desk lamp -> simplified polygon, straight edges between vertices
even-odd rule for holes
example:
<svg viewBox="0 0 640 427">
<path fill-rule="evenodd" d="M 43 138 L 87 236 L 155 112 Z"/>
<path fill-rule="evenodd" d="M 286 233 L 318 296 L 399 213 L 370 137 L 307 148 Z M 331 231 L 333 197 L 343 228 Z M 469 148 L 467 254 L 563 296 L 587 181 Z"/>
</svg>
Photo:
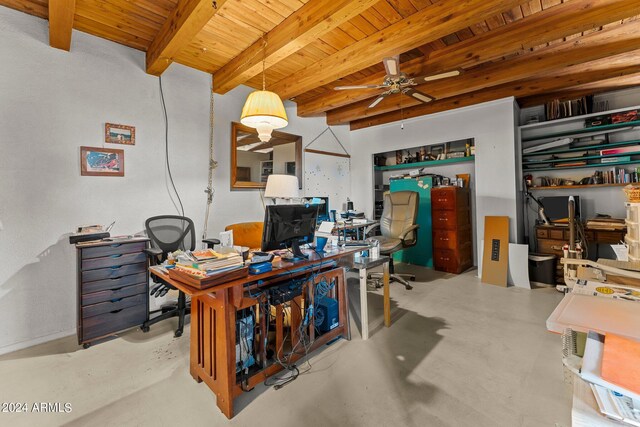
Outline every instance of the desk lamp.
<svg viewBox="0 0 640 427">
<path fill-rule="evenodd" d="M 274 204 L 276 204 L 276 199 L 290 199 L 299 198 L 299 188 L 298 177 L 291 175 L 273 174 L 268 176 L 268 178 L 265 190 L 264 197 L 273 199 Z"/>
</svg>

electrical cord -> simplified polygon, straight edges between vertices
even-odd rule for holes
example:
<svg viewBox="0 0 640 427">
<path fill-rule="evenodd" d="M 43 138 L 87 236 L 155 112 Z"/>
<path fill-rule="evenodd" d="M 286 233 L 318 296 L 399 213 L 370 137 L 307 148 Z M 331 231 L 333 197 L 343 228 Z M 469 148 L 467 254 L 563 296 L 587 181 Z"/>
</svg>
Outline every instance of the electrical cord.
<svg viewBox="0 0 640 427">
<path fill-rule="evenodd" d="M 170 181 L 179 203 L 181 215 L 184 216 L 184 208 L 181 199 L 174 182 L 171 171 L 170 167 L 169 154 L 169 138 L 168 133 L 169 129 L 168 118 L 162 83 L 162 78 L 160 75 L 159 80 L 159 85 L 161 101 L 162 108 L 165 121 L 165 143 L 166 165 L 168 174 Z"/>
</svg>

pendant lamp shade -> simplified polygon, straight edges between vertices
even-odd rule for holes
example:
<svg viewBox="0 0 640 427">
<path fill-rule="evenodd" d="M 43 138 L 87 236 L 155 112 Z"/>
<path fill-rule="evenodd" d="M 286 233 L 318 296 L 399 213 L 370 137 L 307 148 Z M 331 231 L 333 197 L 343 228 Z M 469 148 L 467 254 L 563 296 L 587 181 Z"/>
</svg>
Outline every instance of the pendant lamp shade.
<svg viewBox="0 0 640 427">
<path fill-rule="evenodd" d="M 242 110 L 241 121 L 243 125 L 257 129 L 261 141 L 266 142 L 270 140 L 272 130 L 282 128 L 288 125 L 288 120 L 284 106 L 279 96 L 273 92 L 263 90 L 252 92 L 248 97 Z"/>
</svg>

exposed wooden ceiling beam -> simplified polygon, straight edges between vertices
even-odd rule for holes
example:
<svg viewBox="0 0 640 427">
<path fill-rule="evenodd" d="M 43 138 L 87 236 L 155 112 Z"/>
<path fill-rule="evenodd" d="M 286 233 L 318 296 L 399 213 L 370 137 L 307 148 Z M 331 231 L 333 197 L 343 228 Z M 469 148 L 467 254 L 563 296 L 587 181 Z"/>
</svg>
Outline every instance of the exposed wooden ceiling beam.
<svg viewBox="0 0 640 427">
<path fill-rule="evenodd" d="M 436 101 L 428 104 L 424 104 L 350 122 L 350 129 L 355 130 L 401 120 L 435 113 L 512 96 L 523 97 L 563 90 L 592 82 L 640 73 L 640 50 L 634 56 L 630 57 L 628 63 L 615 66 L 605 69 L 598 69 L 559 76 L 550 76 L 540 79 L 533 79 L 511 83 Z M 397 98 L 389 101 L 398 103 Z"/>
<path fill-rule="evenodd" d="M 603 80 L 576 86 L 565 91 L 545 93 L 545 94 L 531 96 L 518 99 L 518 104 L 523 108 L 541 105 L 553 99 L 558 99 L 562 101 L 566 100 L 575 99 L 587 95 L 626 89 L 634 87 L 640 86 L 640 74 L 633 74 L 626 76 Z"/>
<path fill-rule="evenodd" d="M 638 7 L 627 0 L 599 0 L 595 1 L 570 1 L 529 16 L 510 24 L 445 48 L 433 51 L 428 59 L 418 58 L 401 64 L 401 70 L 409 75 L 414 75 L 440 72 L 459 67 L 471 67 L 516 52 L 611 23 L 638 13 Z M 373 93 L 369 90 L 351 90 L 349 91 L 331 91 L 309 100 L 298 103 L 297 112 L 299 116 L 314 116 L 329 110 L 371 97 Z M 380 72 L 358 81 L 348 83 L 355 85 L 379 84 L 385 76 L 385 72 Z"/>
<path fill-rule="evenodd" d="M 351 45 L 272 85 L 270 89 L 286 99 L 318 87 L 378 63 L 385 57 L 399 54 L 423 45 L 427 42 L 440 38 L 526 2 L 525 0 L 468 0 L 463 2 L 455 1 L 441 1 L 431 5 Z"/>
<path fill-rule="evenodd" d="M 263 57 L 265 61 L 265 67 L 268 68 L 315 41 L 324 34 L 363 12 L 378 2 L 379 0 L 311 0 L 288 17 L 279 25 L 265 35 L 263 40 L 258 40 L 215 73 L 214 78 L 214 92 L 223 94 L 237 86 L 246 82 L 261 72 Z"/>
<path fill-rule="evenodd" d="M 49 40 L 52 47 L 68 51 L 70 50 L 71 41 L 74 17 L 75 13 L 75 0 L 49 0 L 48 6 L 49 26 Z"/>
<path fill-rule="evenodd" d="M 439 99 L 447 98 L 510 82 L 522 80 L 537 76 L 542 77 L 546 74 L 561 75 L 564 68 L 586 63 L 636 50 L 640 44 L 640 22 L 629 22 L 604 31 L 592 33 L 579 39 L 574 39 L 507 60 L 477 67 L 460 76 L 431 82 L 415 87 L 417 90 Z M 344 124 L 368 116 L 378 115 L 398 109 L 397 105 L 390 103 L 382 103 L 373 108 L 368 108 L 372 101 L 368 99 L 327 112 L 327 123 L 331 125 Z M 405 108 L 421 104 L 418 100 L 405 96 L 402 103 Z M 380 91 L 372 91 L 376 97 Z"/>
<path fill-rule="evenodd" d="M 193 37 L 198 33 L 223 6 L 226 0 L 180 0 L 151 43 L 146 55 L 146 72 L 155 75 L 161 75 L 171 63 L 175 55 L 185 46 L 192 41 Z"/>
</svg>

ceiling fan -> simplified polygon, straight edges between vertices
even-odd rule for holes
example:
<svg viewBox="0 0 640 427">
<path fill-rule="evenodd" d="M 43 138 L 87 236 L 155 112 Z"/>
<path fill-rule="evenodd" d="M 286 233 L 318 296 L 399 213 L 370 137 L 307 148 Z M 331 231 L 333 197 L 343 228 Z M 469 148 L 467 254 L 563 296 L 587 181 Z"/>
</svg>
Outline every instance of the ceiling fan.
<svg viewBox="0 0 640 427">
<path fill-rule="evenodd" d="M 388 57 L 383 59 L 383 63 L 387 74 L 384 78 L 383 83 L 378 85 L 364 85 L 338 86 L 333 89 L 338 90 L 367 89 L 386 89 L 386 91 L 380 94 L 367 108 L 373 108 L 386 97 L 393 94 L 401 93 L 412 97 L 420 102 L 427 103 L 436 99 L 429 95 L 415 89 L 413 87 L 423 83 L 449 77 L 457 76 L 461 74 L 461 70 L 454 70 L 442 73 L 431 75 L 415 77 L 408 76 L 400 71 L 399 55 L 393 57 Z"/>
</svg>

